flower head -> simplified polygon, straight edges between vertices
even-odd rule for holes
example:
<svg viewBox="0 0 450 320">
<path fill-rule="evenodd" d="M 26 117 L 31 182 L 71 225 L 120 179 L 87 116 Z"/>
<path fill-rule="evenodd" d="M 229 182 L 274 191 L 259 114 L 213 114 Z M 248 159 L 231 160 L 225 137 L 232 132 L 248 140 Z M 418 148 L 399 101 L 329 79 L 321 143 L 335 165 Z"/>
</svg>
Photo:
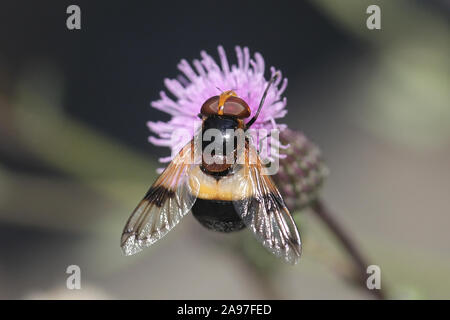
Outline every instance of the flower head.
<svg viewBox="0 0 450 320">
<path fill-rule="evenodd" d="M 218 49 L 220 64 L 204 51 L 201 52 L 201 60 L 194 60 L 190 65 L 184 58 L 178 65 L 178 69 L 183 73 L 176 79 L 164 79 L 165 86 L 172 96 L 171 98 L 165 91 L 161 91 L 159 100 L 151 102 L 151 106 L 173 116 L 168 122 L 156 121 L 158 122 L 149 121 L 147 125 L 158 137 L 150 136 L 149 141 L 155 145 L 171 147 L 173 156 L 187 143 L 191 140 L 197 127 L 201 124 L 198 114 L 203 103 L 209 98 L 227 90 L 234 90 L 238 96 L 245 100 L 251 109 L 251 115 L 248 120 L 255 114 L 268 81 L 264 76 L 265 68 L 265 63 L 261 54 L 255 53 L 252 59 L 248 48 L 236 47 L 237 64 L 230 64 L 223 48 L 219 45 Z M 275 129 L 282 130 L 287 126 L 276 123 L 276 119 L 284 117 L 286 113 L 286 99 L 282 95 L 287 86 L 287 79 L 279 76 L 269 90 L 263 107 L 257 120 L 251 128 L 268 130 Z M 169 162 L 172 157 L 160 158 L 160 162 Z M 276 73 L 276 69 L 272 67 L 270 71 L 272 76 Z M 270 143 L 275 144 L 269 140 L 267 146 L 270 150 Z M 176 131 L 182 133 L 177 135 Z"/>
<path fill-rule="evenodd" d="M 280 161 L 279 171 L 273 177 L 274 181 L 278 187 L 288 208 L 293 211 L 300 210 L 310 205 L 316 199 L 329 171 L 323 160 L 320 149 L 307 138 L 302 132 L 296 131 L 287 128 L 280 133 L 280 140 L 282 143 L 289 144 L 290 148 L 282 151 L 285 156 Z"/>
</svg>

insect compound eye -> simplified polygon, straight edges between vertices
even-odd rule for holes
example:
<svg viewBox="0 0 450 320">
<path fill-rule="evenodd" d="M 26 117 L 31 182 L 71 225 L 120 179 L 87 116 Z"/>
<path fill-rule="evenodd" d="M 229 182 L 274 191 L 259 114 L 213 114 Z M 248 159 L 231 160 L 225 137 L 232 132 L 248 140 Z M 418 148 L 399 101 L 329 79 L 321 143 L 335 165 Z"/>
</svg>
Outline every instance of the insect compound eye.
<svg viewBox="0 0 450 320">
<path fill-rule="evenodd" d="M 213 96 L 205 101 L 202 106 L 201 109 L 200 113 L 205 116 L 207 116 L 217 114 L 218 110 L 218 108 L 219 96 Z"/>
<path fill-rule="evenodd" d="M 237 118 L 242 119 L 246 118 L 250 116 L 250 109 L 246 102 L 242 98 L 231 96 L 227 98 L 224 104 L 223 115 L 228 116 L 232 116 Z M 213 96 L 207 100 L 202 106 L 201 110 L 201 114 L 206 116 L 213 115 L 218 115 L 218 110 L 219 96 Z"/>
<path fill-rule="evenodd" d="M 229 116 L 234 116 L 241 119 L 246 118 L 250 116 L 250 109 L 246 102 L 242 99 L 241 98 L 232 96 L 227 99 L 224 105 L 224 114 L 231 115 Z"/>
</svg>

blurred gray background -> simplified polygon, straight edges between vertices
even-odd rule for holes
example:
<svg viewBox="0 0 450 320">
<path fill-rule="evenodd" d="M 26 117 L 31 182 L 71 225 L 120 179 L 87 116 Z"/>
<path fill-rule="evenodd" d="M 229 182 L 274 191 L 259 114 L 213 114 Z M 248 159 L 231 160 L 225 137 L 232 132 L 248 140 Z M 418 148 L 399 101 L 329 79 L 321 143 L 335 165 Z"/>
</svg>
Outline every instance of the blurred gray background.
<svg viewBox="0 0 450 320">
<path fill-rule="evenodd" d="M 267 66 L 276 66 L 290 79 L 286 95 L 289 113 L 284 122 L 294 129 L 302 131 L 321 148 L 331 173 L 321 195 L 371 263 L 381 266 L 382 285 L 390 299 L 450 299 L 450 130 L 449 5 L 447 1 L 318 0 L 297 2 L 189 2 L 76 2 L 82 9 L 82 30 L 70 31 L 65 27 L 67 1 L 3 1 L 0 7 L 0 298 L 25 299 L 148 299 L 248 299 L 269 298 L 292 299 L 371 299 L 371 295 L 351 282 L 352 262 L 328 229 L 308 210 L 295 214 L 305 244 L 301 262 L 293 268 L 267 254 L 247 231 L 226 236 L 204 229 L 190 215 L 164 239 L 136 256 L 124 257 L 118 245 L 124 223 L 153 180 L 158 157 L 168 155 L 168 150 L 147 144 L 149 132 L 145 124 L 149 120 L 167 120 L 169 116 L 151 108 L 149 102 L 158 98 L 165 77 L 177 77 L 176 63 L 183 58 L 192 61 L 204 49 L 217 58 L 217 45 L 222 44 L 233 63 L 235 44 L 263 54 Z M 73 264 L 81 266 L 82 290 L 66 290 L 66 267 Z M 366 29 L 366 9 L 371 3 L 381 6 L 381 30 Z"/>
</svg>

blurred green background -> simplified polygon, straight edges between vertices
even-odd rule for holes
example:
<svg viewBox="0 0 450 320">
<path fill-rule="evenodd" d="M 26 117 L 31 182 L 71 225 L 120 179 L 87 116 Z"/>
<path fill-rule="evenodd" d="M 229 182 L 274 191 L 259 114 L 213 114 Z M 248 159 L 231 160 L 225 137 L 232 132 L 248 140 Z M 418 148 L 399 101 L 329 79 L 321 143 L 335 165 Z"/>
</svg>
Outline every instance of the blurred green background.
<svg viewBox="0 0 450 320">
<path fill-rule="evenodd" d="M 321 148 L 331 173 L 321 195 L 360 247 L 370 264 L 380 265 L 388 299 L 450 299 L 450 66 L 449 2 L 443 0 L 412 1 L 317 0 L 294 3 L 284 2 L 175 3 L 77 2 L 82 12 L 82 30 L 70 31 L 65 27 L 67 1 L 2 1 L 0 13 L 0 298 L 25 299 L 107 299 L 111 298 L 138 299 L 248 299 L 269 298 L 292 299 L 371 299 L 371 294 L 351 282 L 353 266 L 349 258 L 323 224 L 308 210 L 296 214 L 305 247 L 300 263 L 292 268 L 266 253 L 247 231 L 226 235 L 205 230 L 190 216 L 156 245 L 135 256 L 123 257 L 118 243 L 126 219 L 155 178 L 158 158 L 169 151 L 147 144 L 146 120 L 168 120 L 167 115 L 150 108 L 149 101 L 157 99 L 165 77 L 177 77 L 176 63 L 183 57 L 191 61 L 204 49 L 216 56 L 216 46 L 222 44 L 233 62 L 234 45 L 241 45 L 262 53 L 268 66 L 278 66 L 290 80 L 287 92 L 289 116 L 283 121 L 294 129 L 302 131 Z M 66 267 L 73 264 L 80 265 L 82 290 L 66 290 Z M 381 6 L 381 30 L 366 29 L 366 8 L 372 3 Z"/>
</svg>

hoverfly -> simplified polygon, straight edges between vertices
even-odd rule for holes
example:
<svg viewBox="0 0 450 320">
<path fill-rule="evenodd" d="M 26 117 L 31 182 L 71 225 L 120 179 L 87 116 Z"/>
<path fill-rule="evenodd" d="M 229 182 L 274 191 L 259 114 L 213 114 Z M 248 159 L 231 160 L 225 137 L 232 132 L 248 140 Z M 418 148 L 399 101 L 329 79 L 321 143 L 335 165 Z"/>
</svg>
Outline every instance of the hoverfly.
<svg viewBox="0 0 450 320">
<path fill-rule="evenodd" d="M 206 228 L 222 232 L 232 232 L 248 227 L 262 244 L 275 255 L 293 264 L 297 263 L 301 253 L 301 241 L 297 227 L 278 190 L 269 175 L 250 139 L 245 138 L 244 148 L 239 149 L 225 132 L 230 129 L 247 131 L 256 120 L 260 112 L 269 89 L 279 74 L 275 74 L 270 80 L 265 89 L 255 116 L 246 123 L 243 121 L 252 114 L 249 105 L 231 90 L 210 98 L 202 105 L 199 115 L 202 120 L 201 133 L 205 133 L 208 129 L 215 129 L 223 133 L 220 143 L 233 145 L 232 152 L 232 163 L 222 160 L 229 155 L 213 154 L 213 158 L 220 161 L 209 162 L 205 161 L 206 144 L 203 140 L 200 145 L 195 143 L 195 137 L 183 147 L 150 188 L 129 218 L 124 228 L 121 240 L 121 247 L 126 255 L 132 255 L 151 245 L 163 237 L 191 210 L 195 218 Z M 200 149 L 201 161 L 192 161 L 194 154 Z M 242 155 L 245 161 L 239 162 L 235 160 Z"/>
</svg>

